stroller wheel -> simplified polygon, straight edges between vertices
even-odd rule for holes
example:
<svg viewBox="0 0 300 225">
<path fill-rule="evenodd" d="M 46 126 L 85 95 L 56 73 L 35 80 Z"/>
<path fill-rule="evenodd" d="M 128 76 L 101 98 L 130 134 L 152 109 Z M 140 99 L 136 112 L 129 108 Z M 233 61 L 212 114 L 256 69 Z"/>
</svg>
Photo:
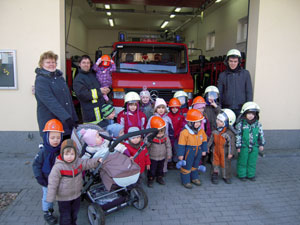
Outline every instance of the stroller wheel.
<svg viewBox="0 0 300 225">
<path fill-rule="evenodd" d="M 92 204 L 88 206 L 88 218 L 91 225 L 104 225 L 105 223 L 105 214 L 102 208 L 98 204 L 94 203 L 92 203 Z"/>
<path fill-rule="evenodd" d="M 134 187 L 130 192 L 130 196 L 133 201 L 132 205 L 136 208 L 140 210 L 141 210 L 147 207 L 148 203 L 148 198 L 146 194 L 143 189 L 139 187 Z"/>
</svg>

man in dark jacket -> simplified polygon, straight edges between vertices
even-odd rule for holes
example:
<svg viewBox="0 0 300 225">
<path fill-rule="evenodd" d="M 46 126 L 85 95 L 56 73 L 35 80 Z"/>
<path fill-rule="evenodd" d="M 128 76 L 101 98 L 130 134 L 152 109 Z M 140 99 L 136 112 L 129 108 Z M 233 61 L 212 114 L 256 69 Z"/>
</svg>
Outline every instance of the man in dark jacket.
<svg viewBox="0 0 300 225">
<path fill-rule="evenodd" d="M 89 56 L 83 55 L 80 60 L 79 65 L 79 72 L 75 78 L 73 85 L 73 88 L 79 101 L 80 101 L 83 120 L 84 123 L 88 123 L 99 124 L 103 119 L 101 112 L 101 107 L 105 102 L 104 97 L 103 99 L 103 94 L 107 94 L 109 92 L 109 88 L 100 88 L 100 85 L 94 73 L 91 69 L 91 60 Z"/>
<path fill-rule="evenodd" d="M 218 87 L 220 94 L 220 99 L 222 108 L 228 108 L 234 111 L 237 117 L 238 116 L 242 107 L 243 103 L 253 100 L 253 95 L 251 79 L 249 71 L 244 69 L 240 67 L 241 61 L 241 54 L 239 50 L 235 49 L 228 50 L 227 56 L 225 60 L 225 64 L 227 68 L 224 72 L 220 73 L 218 81 Z"/>
</svg>

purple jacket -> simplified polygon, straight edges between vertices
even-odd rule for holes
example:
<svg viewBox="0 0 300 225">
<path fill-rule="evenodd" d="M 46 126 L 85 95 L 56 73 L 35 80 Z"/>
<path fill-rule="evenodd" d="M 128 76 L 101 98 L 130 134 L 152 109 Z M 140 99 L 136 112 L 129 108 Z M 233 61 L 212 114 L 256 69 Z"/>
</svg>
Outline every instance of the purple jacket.
<svg viewBox="0 0 300 225">
<path fill-rule="evenodd" d="M 116 70 L 116 66 L 115 63 L 110 63 L 112 64 L 108 67 L 106 67 L 100 66 L 100 67 L 96 64 L 93 65 L 93 69 L 96 73 L 97 80 L 99 81 L 101 87 L 111 87 L 112 85 L 112 75 L 111 77 L 112 72 Z"/>
</svg>

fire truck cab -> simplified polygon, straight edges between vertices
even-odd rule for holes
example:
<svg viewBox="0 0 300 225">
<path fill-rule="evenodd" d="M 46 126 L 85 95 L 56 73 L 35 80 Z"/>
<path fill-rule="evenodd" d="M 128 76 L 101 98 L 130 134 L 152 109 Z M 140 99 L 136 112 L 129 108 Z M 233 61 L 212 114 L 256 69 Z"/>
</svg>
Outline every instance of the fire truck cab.
<svg viewBox="0 0 300 225">
<path fill-rule="evenodd" d="M 176 91 L 181 90 L 185 91 L 188 95 L 189 106 L 191 104 L 193 96 L 193 80 L 189 70 L 189 64 L 186 45 L 181 43 L 155 42 L 117 42 L 113 44 L 114 54 L 114 62 L 115 60 L 117 70 L 112 73 L 113 102 L 117 114 L 121 111 L 124 104 L 124 97 L 127 92 L 134 91 L 138 93 L 145 87 L 149 90 L 152 98 L 154 100 L 158 97 L 165 99 L 168 102 L 173 96 Z"/>
</svg>

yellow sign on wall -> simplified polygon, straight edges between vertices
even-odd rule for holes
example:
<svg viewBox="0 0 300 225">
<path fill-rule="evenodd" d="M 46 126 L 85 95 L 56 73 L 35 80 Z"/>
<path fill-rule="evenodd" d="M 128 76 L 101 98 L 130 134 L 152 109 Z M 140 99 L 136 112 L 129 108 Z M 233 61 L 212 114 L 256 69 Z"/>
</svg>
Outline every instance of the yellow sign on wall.
<svg viewBox="0 0 300 225">
<path fill-rule="evenodd" d="M 16 51 L 14 50 L 0 50 L 0 89 L 17 89 L 17 82 L 16 63 Z"/>
</svg>

